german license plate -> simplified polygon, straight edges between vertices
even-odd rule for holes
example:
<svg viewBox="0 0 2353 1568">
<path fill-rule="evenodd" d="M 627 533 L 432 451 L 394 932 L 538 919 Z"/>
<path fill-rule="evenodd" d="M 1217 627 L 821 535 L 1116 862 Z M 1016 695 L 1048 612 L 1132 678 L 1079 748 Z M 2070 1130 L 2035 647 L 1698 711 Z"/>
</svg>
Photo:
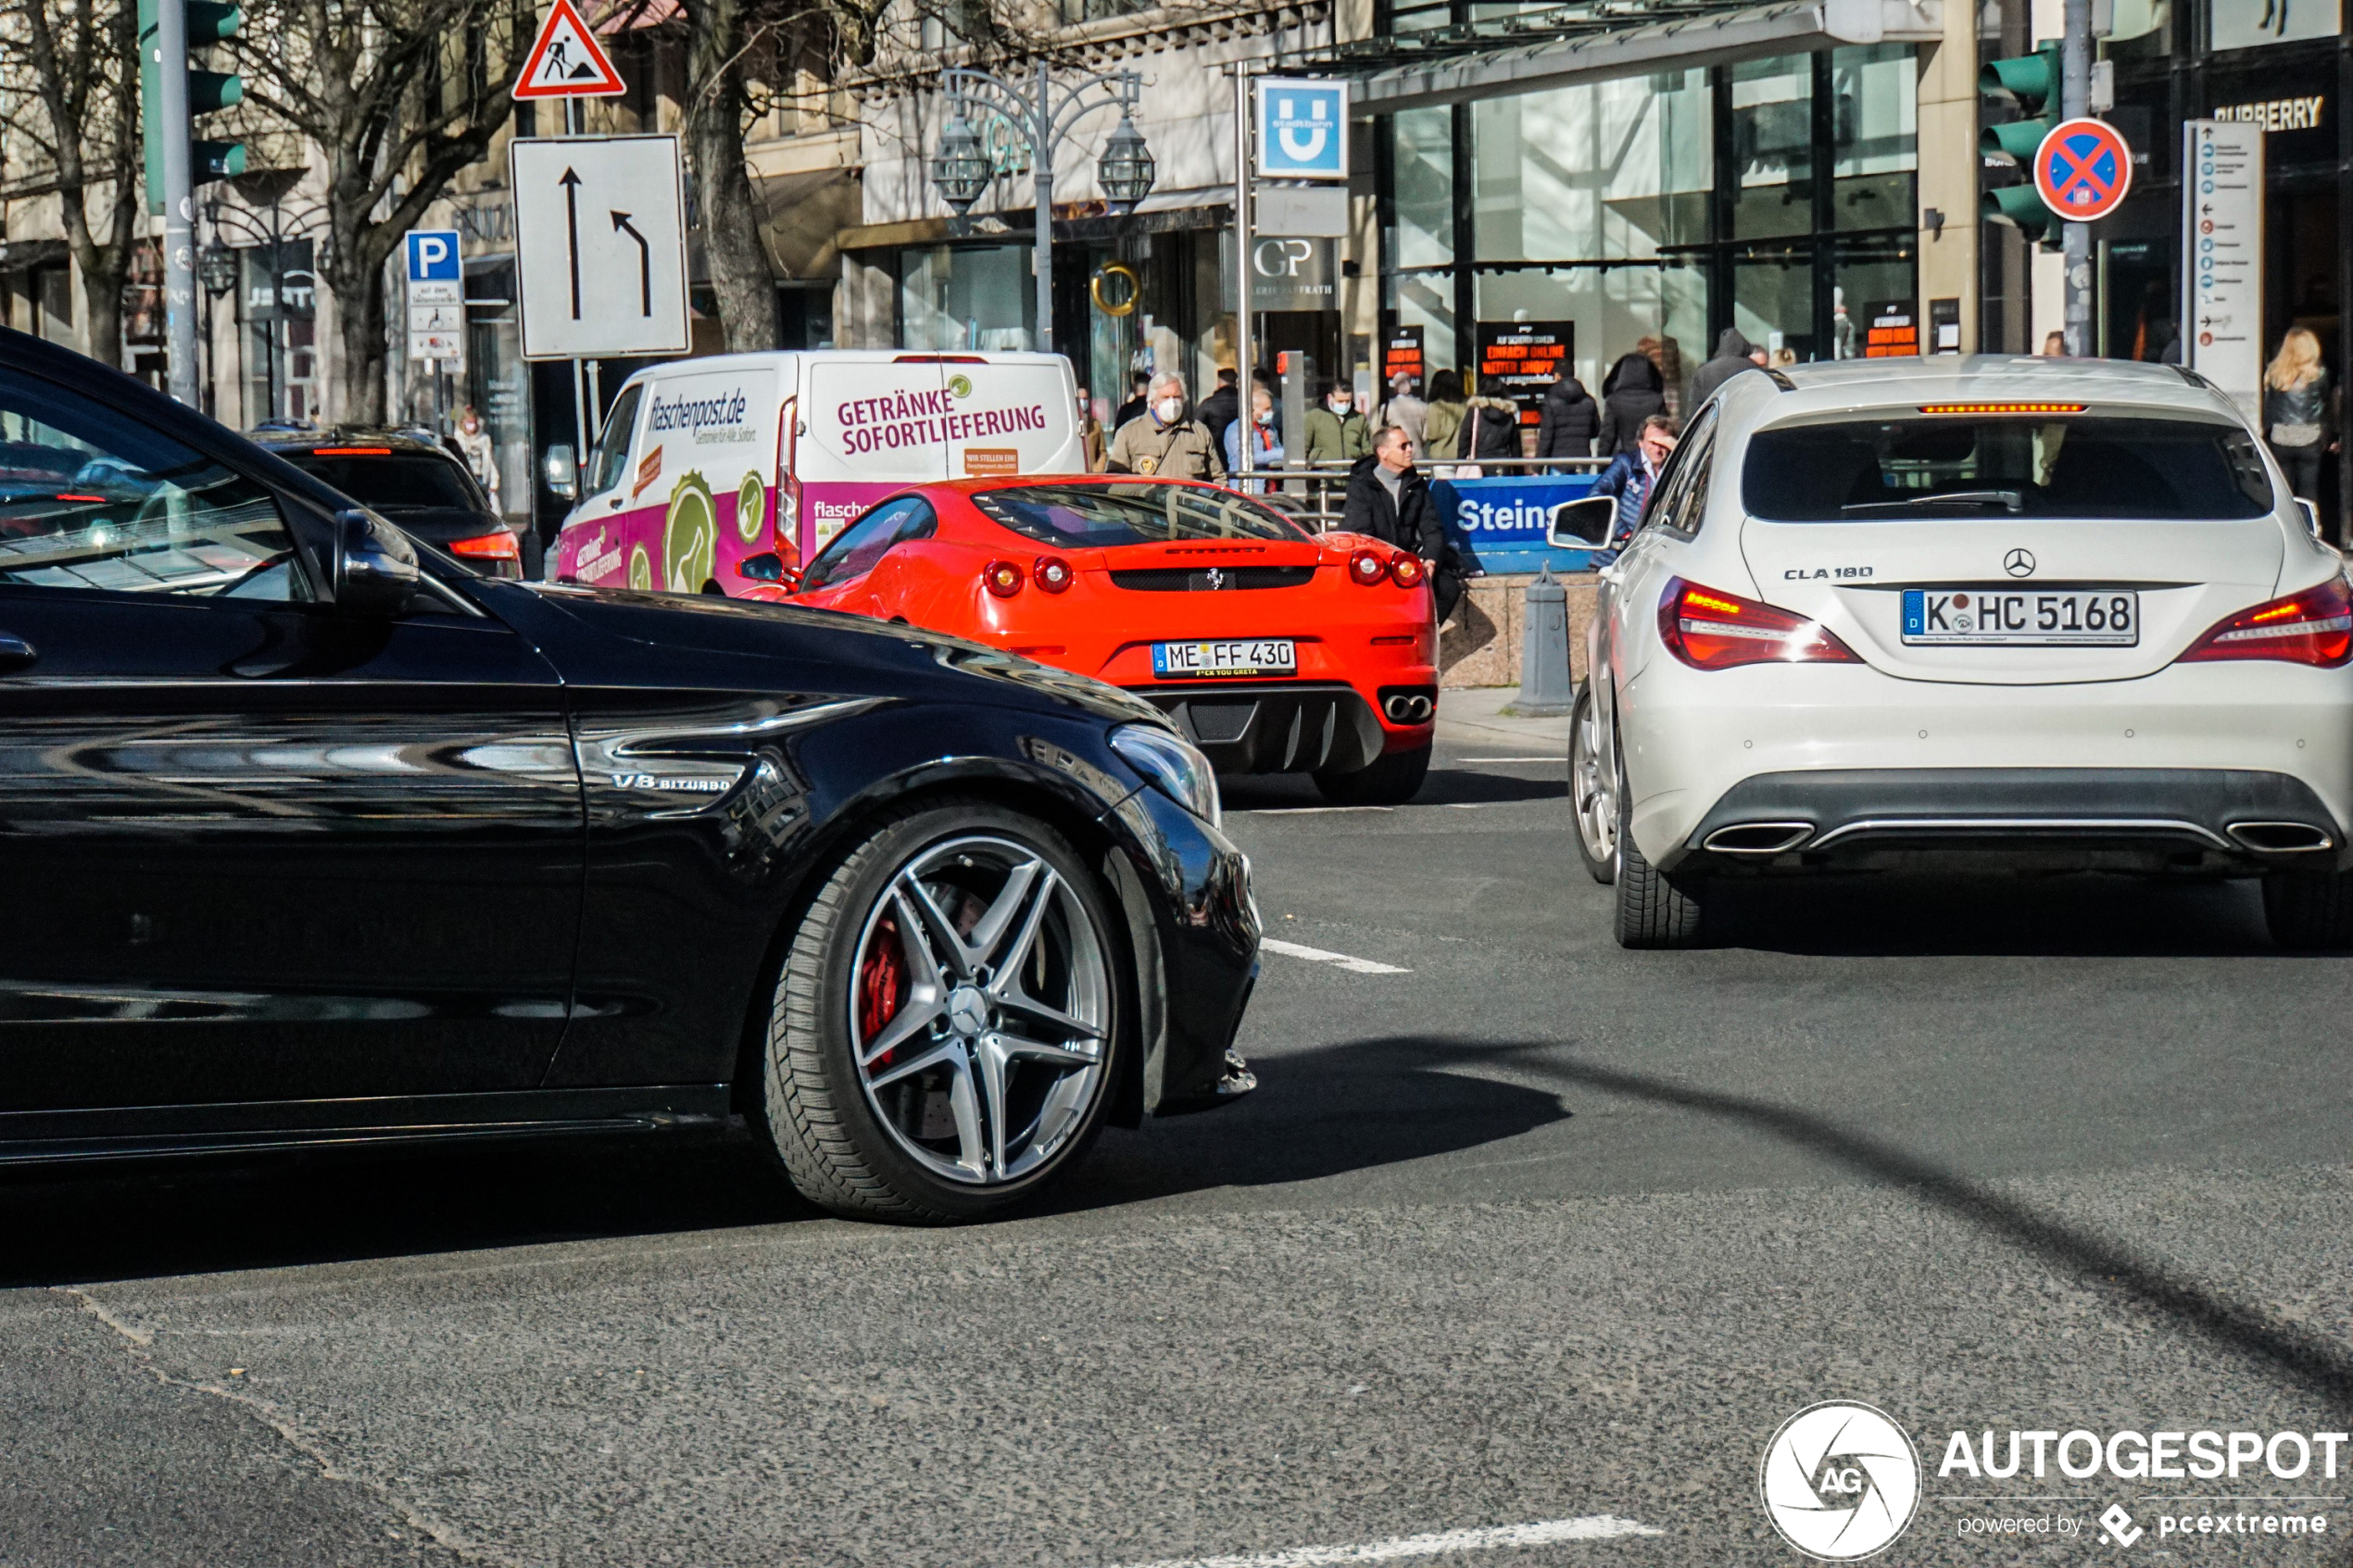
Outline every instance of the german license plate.
<svg viewBox="0 0 2353 1568">
<path fill-rule="evenodd" d="M 1902 596 L 1902 642 L 1908 646 L 2137 646 L 2140 625 L 2137 593 L 2113 590 L 2027 591 L 1959 589 L 1931 590 L 1906 590 Z"/>
<path fill-rule="evenodd" d="M 1272 640 L 1235 640 L 1156 643 L 1152 645 L 1153 673 L 1160 679 L 1290 676 L 1297 674 L 1295 645 L 1290 639 Z"/>
</svg>

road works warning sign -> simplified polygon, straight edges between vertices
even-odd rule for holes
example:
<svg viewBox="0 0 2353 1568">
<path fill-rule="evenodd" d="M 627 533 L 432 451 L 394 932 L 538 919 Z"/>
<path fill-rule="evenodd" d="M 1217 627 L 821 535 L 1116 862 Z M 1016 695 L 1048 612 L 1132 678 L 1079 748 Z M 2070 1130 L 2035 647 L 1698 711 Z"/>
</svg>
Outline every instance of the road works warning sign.
<svg viewBox="0 0 2353 1568">
<path fill-rule="evenodd" d="M 555 0 L 510 93 L 516 100 L 619 95 L 627 91 L 607 53 L 603 51 L 572 0 Z"/>
</svg>

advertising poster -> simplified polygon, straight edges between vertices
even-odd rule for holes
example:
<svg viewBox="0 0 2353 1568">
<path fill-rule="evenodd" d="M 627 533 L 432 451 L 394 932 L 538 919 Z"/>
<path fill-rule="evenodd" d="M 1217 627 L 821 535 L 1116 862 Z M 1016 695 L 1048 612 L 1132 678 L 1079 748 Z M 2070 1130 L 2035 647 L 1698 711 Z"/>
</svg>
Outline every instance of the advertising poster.
<svg viewBox="0 0 2353 1568">
<path fill-rule="evenodd" d="M 1573 352 L 1574 322 L 1561 321 L 1480 322 L 1478 328 L 1477 391 L 1482 395 L 1509 398 L 1518 406 L 1522 425 L 1537 424 L 1540 417 L 1538 405 L 1543 390 L 1557 379 Z"/>
</svg>

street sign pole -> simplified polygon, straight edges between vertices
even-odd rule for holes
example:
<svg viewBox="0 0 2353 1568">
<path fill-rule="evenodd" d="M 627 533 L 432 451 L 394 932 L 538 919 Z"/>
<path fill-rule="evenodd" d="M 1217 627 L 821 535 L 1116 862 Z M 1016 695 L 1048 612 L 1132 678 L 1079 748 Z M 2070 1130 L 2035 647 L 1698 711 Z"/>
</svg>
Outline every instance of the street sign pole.
<svg viewBox="0 0 2353 1568">
<path fill-rule="evenodd" d="M 1235 267 L 1238 294 L 1236 341 L 1239 418 L 1245 422 L 1245 435 L 1237 441 L 1240 473 L 1246 476 L 1253 470 L 1252 444 L 1247 438 L 1253 392 L 1253 307 L 1254 278 L 1250 254 L 1252 246 L 1251 187 L 1252 183 L 1252 78 L 1247 60 L 1234 64 L 1235 99 L 1235 173 L 1234 204 L 1236 236 Z"/>
<path fill-rule="evenodd" d="M 162 136 L 167 387 L 171 398 L 193 408 L 196 401 L 192 143 L 185 5 L 179 0 L 167 0 L 157 8 L 154 48 L 157 57 L 158 102 L 156 119 Z"/>
<path fill-rule="evenodd" d="M 2064 345 L 2069 357 L 2086 358 L 2093 352 L 2090 226 L 2083 221 L 2066 221 L 2062 226 L 2064 292 Z M 2088 116 L 2091 81 L 2091 42 L 2093 0 L 2065 0 L 2061 66 L 2061 120 L 2072 120 Z"/>
</svg>

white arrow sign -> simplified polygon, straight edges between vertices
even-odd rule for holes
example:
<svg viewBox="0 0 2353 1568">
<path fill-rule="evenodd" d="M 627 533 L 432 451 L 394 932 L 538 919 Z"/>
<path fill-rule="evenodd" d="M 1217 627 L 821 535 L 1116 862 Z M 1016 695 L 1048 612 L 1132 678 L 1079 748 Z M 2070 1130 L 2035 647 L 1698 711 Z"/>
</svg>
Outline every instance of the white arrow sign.
<svg viewBox="0 0 2353 1568">
<path fill-rule="evenodd" d="M 521 139 L 510 144 L 510 173 L 514 209 L 522 353 L 528 359 L 682 354 L 689 347 L 687 268 L 678 141 L 674 136 Z"/>
</svg>

